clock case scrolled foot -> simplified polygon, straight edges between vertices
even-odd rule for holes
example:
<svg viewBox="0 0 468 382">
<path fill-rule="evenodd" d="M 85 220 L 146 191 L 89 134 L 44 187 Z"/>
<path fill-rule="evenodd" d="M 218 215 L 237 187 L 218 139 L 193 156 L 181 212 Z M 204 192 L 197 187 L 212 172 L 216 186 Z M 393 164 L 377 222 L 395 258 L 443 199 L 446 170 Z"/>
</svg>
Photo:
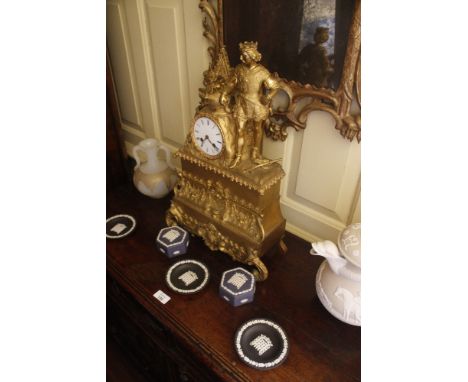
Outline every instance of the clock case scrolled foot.
<svg viewBox="0 0 468 382">
<path fill-rule="evenodd" d="M 279 247 L 280 251 L 282 254 L 286 254 L 288 250 L 287 246 L 284 241 L 284 238 L 282 238 L 279 243 Z"/>
<path fill-rule="evenodd" d="M 255 267 L 255 268 L 252 272 L 254 276 L 256 281 L 265 281 L 268 277 L 269 273 L 267 268 L 261 259 L 257 257 L 250 262 L 248 264 Z"/>
<path fill-rule="evenodd" d="M 177 225 L 177 220 L 173 213 L 172 214 L 171 209 L 166 212 L 166 216 L 165 218 L 166 224 L 168 227 L 172 226 Z"/>
</svg>

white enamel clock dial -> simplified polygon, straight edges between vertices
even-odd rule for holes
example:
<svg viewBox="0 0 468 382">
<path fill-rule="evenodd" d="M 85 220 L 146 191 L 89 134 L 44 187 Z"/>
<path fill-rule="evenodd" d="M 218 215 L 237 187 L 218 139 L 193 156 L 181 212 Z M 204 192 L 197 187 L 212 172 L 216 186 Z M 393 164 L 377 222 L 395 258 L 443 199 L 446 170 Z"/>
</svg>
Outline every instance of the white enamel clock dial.
<svg viewBox="0 0 468 382">
<path fill-rule="evenodd" d="M 195 121 L 193 129 L 193 138 L 196 146 L 203 152 L 207 155 L 215 157 L 221 153 L 224 144 L 222 135 L 221 131 L 219 127 L 214 121 L 207 117 L 200 117 Z"/>
</svg>

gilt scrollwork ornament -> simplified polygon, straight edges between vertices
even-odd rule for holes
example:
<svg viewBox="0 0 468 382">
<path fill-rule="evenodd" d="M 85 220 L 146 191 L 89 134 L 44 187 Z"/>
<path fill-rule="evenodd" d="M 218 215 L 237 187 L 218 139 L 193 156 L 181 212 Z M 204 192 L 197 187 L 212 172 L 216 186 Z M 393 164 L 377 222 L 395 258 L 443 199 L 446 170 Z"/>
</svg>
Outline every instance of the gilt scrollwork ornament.
<svg viewBox="0 0 468 382">
<path fill-rule="evenodd" d="M 322 88 L 309 84 L 303 84 L 293 81 L 288 82 L 291 92 L 290 96 L 291 102 L 286 110 L 277 110 L 273 112 L 269 126 L 267 126 L 266 135 L 275 140 L 285 140 L 287 136 L 287 127 L 292 127 L 297 131 L 306 127 L 308 113 L 315 111 L 326 111 L 335 119 L 335 127 L 343 137 L 352 142 L 355 137 L 359 143 L 361 139 L 361 120 L 360 113 L 352 114 L 350 110 L 352 101 L 356 97 L 359 107 L 361 106 L 360 71 L 360 0 L 357 0 L 350 28 L 345 59 L 340 83 L 336 91 L 326 88 Z M 302 102 L 305 98 L 308 102 Z"/>
<path fill-rule="evenodd" d="M 223 36 L 222 13 L 222 0 L 218 0 L 216 5 L 217 11 L 213 5 L 214 1 L 206 0 L 200 0 L 199 7 L 202 11 L 204 15 L 203 21 L 202 21 L 204 30 L 203 34 L 205 38 L 209 41 L 210 45 L 208 51 L 213 62 L 218 55 L 220 47 L 222 46 Z"/>
</svg>

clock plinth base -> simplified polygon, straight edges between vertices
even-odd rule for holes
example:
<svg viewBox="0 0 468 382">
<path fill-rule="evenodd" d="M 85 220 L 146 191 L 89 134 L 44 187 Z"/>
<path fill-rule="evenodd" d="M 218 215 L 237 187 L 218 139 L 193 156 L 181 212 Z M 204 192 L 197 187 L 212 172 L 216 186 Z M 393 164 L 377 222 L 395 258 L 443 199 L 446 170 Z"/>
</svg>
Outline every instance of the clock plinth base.
<svg viewBox="0 0 468 382">
<path fill-rule="evenodd" d="M 255 178 L 259 174 L 266 174 L 262 168 L 257 171 L 247 175 L 226 169 L 215 171 L 206 163 L 201 164 L 182 156 L 182 170 L 179 174 L 179 180 L 174 189 L 175 194 L 166 216 L 167 225 L 180 225 L 192 233 L 203 238 L 207 246 L 212 250 L 218 250 L 228 254 L 236 261 L 255 267 L 254 274 L 259 282 L 268 278 L 268 269 L 260 259 L 263 255 L 277 245 L 285 253 L 286 247 L 282 241 L 285 230 L 285 220 L 281 213 L 279 201 L 279 193 L 280 179 L 285 174 L 278 163 L 269 164 L 268 177 L 262 176 Z"/>
</svg>

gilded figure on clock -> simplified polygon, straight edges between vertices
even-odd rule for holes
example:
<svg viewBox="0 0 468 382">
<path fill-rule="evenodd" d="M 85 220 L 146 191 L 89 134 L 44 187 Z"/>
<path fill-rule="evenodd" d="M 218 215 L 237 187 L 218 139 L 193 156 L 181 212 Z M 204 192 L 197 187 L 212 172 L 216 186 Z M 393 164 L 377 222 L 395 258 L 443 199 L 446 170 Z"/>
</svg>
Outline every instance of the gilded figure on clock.
<svg viewBox="0 0 468 382">
<path fill-rule="evenodd" d="M 236 125 L 236 146 L 235 150 L 236 154 L 234 159 L 230 165 L 231 168 L 236 167 L 240 162 L 242 158 L 248 128 L 252 129 L 253 137 L 253 144 L 250 153 L 247 153 L 247 157 L 257 164 L 267 163 L 269 161 L 262 158 L 263 124 L 270 114 L 270 106 L 271 100 L 280 86 L 279 80 L 262 65 L 259 62 L 262 56 L 257 49 L 257 42 L 245 42 L 239 44 L 241 64 L 237 65 L 220 96 L 220 103 L 228 109 L 231 97 L 234 96 L 234 104 L 232 112 Z"/>
</svg>

